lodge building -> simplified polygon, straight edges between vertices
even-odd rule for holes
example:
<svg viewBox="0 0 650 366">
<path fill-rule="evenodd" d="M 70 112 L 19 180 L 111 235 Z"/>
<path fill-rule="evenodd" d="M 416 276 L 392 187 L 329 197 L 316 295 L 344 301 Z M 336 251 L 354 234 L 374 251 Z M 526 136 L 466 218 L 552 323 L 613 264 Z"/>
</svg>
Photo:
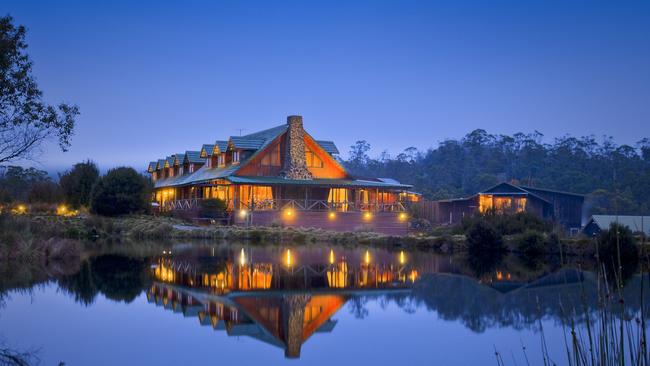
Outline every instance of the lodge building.
<svg viewBox="0 0 650 366">
<path fill-rule="evenodd" d="M 316 140 L 304 130 L 302 116 L 288 116 L 286 124 L 243 136 L 232 136 L 225 140 L 218 140 L 211 144 L 204 144 L 199 151 L 185 151 L 151 162 L 148 167 L 154 186 L 154 199 L 162 211 L 180 211 L 197 217 L 201 200 L 217 198 L 226 202 L 233 224 L 264 225 L 279 223 L 288 226 L 318 227 L 334 230 L 348 231 L 363 227 L 375 231 L 401 235 L 407 231 L 407 220 L 404 203 L 418 198 L 407 190 L 412 187 L 390 179 L 362 179 L 351 176 L 335 157 L 339 152 L 333 141 Z"/>
</svg>

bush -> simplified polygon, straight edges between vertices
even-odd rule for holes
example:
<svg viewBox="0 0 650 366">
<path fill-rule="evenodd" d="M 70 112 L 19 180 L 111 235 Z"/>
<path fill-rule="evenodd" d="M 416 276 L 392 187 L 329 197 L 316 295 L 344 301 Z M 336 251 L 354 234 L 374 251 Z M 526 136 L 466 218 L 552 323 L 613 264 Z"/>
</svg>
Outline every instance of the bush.
<svg viewBox="0 0 650 366">
<path fill-rule="evenodd" d="M 27 200 L 31 203 L 37 203 L 54 204 L 59 203 L 63 200 L 63 195 L 61 189 L 58 184 L 51 181 L 45 180 L 46 181 L 35 182 L 31 187 L 28 192 Z"/>
<path fill-rule="evenodd" d="M 72 170 L 68 171 L 61 175 L 59 183 L 61 187 L 67 203 L 74 208 L 78 208 L 82 206 L 89 206 L 93 186 L 95 185 L 99 178 L 99 171 L 96 164 L 89 160 L 88 161 L 75 164 Z"/>
<path fill-rule="evenodd" d="M 227 212 L 227 205 L 225 201 L 220 199 L 206 199 L 201 201 L 200 202 L 199 213 L 200 217 L 207 218 L 222 218 L 226 216 Z"/>
<path fill-rule="evenodd" d="M 143 212 L 148 208 L 149 186 L 148 182 L 145 177 L 138 174 L 134 169 L 125 167 L 109 170 L 107 174 L 100 179 L 92 190 L 91 199 L 91 209 L 93 213 L 106 216 L 114 216 L 133 213 Z"/>
<path fill-rule="evenodd" d="M 605 265 L 611 273 L 621 268 L 624 279 L 636 271 L 639 261 L 639 249 L 631 230 L 627 227 L 616 223 L 612 223 L 609 229 L 601 231 L 597 238 L 598 242 L 598 253 L 599 261 Z M 618 259 L 619 253 L 620 248 L 620 263 Z"/>
<path fill-rule="evenodd" d="M 466 233 L 468 248 L 471 254 L 477 254 L 479 255 L 487 253 L 499 252 L 503 252 L 505 248 L 503 242 L 502 236 L 490 223 L 483 221 L 475 221 L 469 228 Z"/>
<path fill-rule="evenodd" d="M 521 257 L 534 258 L 543 255 L 546 251 L 546 247 L 544 237 L 541 233 L 532 230 L 528 230 L 517 237 L 517 250 Z"/>
<path fill-rule="evenodd" d="M 461 224 L 463 229 L 467 231 L 471 225 L 478 221 L 483 221 L 488 223 L 494 227 L 500 235 L 508 235 L 521 234 L 528 230 L 531 230 L 544 233 L 552 231 L 552 224 L 548 221 L 542 219 L 537 216 L 530 213 L 524 212 L 513 214 L 501 214 L 494 212 L 488 212 L 484 214 L 476 215 L 464 219 Z"/>
</svg>

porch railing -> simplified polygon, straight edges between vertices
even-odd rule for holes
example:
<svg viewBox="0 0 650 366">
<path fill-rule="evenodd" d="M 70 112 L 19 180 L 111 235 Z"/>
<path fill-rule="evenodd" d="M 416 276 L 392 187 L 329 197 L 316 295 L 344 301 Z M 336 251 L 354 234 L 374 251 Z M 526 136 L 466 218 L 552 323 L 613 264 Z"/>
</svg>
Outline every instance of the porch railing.
<svg viewBox="0 0 650 366">
<path fill-rule="evenodd" d="M 336 211 L 340 212 L 355 211 L 388 212 L 401 212 L 406 211 L 404 204 L 398 201 L 390 203 L 374 202 L 363 203 L 351 201 L 335 202 L 324 200 L 281 199 L 264 199 L 266 200 L 255 201 L 251 204 L 244 204 L 243 207 L 255 211 L 267 211 L 291 209 L 302 211 Z M 161 208 L 165 211 L 178 210 L 189 210 L 198 208 L 203 199 L 198 198 L 165 201 Z"/>
</svg>

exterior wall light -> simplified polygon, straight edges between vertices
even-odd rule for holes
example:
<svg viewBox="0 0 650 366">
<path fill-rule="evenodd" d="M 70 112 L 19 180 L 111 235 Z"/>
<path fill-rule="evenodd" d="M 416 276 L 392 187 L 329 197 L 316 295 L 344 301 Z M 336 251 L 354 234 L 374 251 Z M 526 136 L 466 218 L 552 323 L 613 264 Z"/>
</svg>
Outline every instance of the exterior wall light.
<svg viewBox="0 0 650 366">
<path fill-rule="evenodd" d="M 372 219 L 372 214 L 370 212 L 366 212 L 363 214 L 363 218 L 366 220 L 368 220 Z"/>
<path fill-rule="evenodd" d="M 247 214 L 248 214 L 247 210 L 243 209 L 239 211 L 239 216 L 242 218 L 246 218 Z"/>
<path fill-rule="evenodd" d="M 336 213 L 332 211 L 330 213 L 329 211 L 328 217 L 330 220 L 334 220 L 336 217 Z"/>
<path fill-rule="evenodd" d="M 401 221 L 405 221 L 408 217 L 409 216 L 405 213 L 403 212 L 399 214 L 399 220 Z"/>
<path fill-rule="evenodd" d="M 286 209 L 285 211 L 285 215 L 288 217 L 293 217 L 294 215 L 294 213 L 292 209 Z"/>
</svg>

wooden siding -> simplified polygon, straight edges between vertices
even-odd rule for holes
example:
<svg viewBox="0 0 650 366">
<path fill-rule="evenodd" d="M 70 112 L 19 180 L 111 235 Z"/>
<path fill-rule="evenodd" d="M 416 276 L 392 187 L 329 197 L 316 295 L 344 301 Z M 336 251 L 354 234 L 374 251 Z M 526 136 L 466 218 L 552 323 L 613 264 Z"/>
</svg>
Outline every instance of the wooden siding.
<svg viewBox="0 0 650 366">
<path fill-rule="evenodd" d="M 253 211 L 249 223 L 255 226 L 267 226 L 273 224 L 281 224 L 287 227 L 309 227 L 335 231 L 353 231 L 363 228 L 368 230 L 391 235 L 404 235 L 408 233 L 408 223 L 404 220 L 400 219 L 399 213 L 391 212 L 374 212 L 369 220 L 364 217 L 364 212 L 337 212 L 334 219 L 329 218 L 329 212 L 325 211 L 295 211 L 290 218 L 283 211 Z M 234 214 L 234 223 L 238 225 L 242 225 L 246 224 L 246 220 Z"/>
</svg>

